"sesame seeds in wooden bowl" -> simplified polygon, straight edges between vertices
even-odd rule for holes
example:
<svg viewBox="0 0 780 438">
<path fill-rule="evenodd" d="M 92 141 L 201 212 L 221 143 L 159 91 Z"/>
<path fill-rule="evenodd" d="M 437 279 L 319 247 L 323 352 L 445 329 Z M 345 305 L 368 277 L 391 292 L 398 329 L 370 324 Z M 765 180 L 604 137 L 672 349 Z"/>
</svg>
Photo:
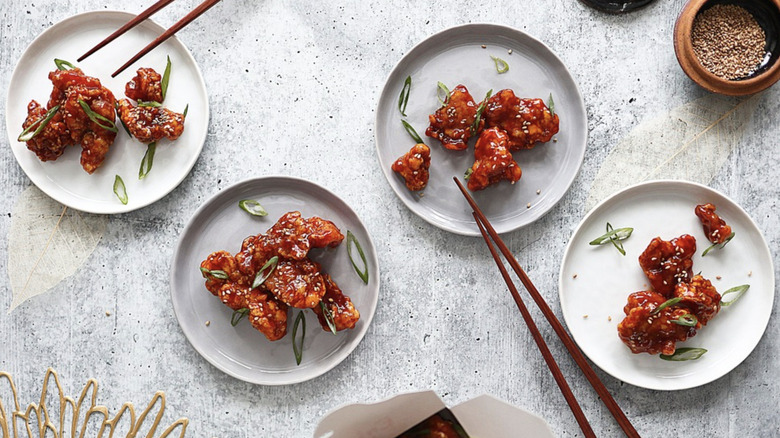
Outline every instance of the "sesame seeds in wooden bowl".
<svg viewBox="0 0 780 438">
<path fill-rule="evenodd" d="M 677 58 L 684 72 L 695 82 L 706 89 L 716 93 L 736 96 L 754 94 L 767 88 L 780 79 L 780 0 L 690 0 L 681 12 L 674 29 L 674 45 Z"/>
</svg>

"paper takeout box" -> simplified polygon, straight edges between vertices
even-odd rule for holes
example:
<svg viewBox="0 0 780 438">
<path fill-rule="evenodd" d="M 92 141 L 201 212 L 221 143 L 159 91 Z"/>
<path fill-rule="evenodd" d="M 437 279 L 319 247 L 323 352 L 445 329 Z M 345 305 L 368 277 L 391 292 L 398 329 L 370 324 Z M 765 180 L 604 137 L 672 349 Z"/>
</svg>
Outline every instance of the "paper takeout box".
<svg viewBox="0 0 780 438">
<path fill-rule="evenodd" d="M 433 390 L 399 395 L 384 401 L 373 404 L 354 404 L 345 406 L 329 413 L 319 424 L 314 433 L 314 438 L 394 438 L 434 414 L 447 407 Z M 449 408 L 466 432 L 473 438 L 490 438 L 521 437 L 550 438 L 554 436 L 549 426 L 542 418 L 488 395 L 482 395 L 473 399 Z"/>
</svg>

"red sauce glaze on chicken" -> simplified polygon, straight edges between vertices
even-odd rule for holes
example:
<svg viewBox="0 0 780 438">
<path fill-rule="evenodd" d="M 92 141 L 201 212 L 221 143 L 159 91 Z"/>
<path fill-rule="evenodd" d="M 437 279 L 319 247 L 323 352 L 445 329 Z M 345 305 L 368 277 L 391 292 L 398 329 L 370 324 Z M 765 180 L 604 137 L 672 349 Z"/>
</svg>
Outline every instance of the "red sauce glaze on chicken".
<svg viewBox="0 0 780 438">
<path fill-rule="evenodd" d="M 161 75 L 151 68 L 139 68 L 136 75 L 126 84 L 125 91 L 125 95 L 129 98 L 136 101 L 156 102 L 163 103 Z"/>
<path fill-rule="evenodd" d="M 164 138 L 172 141 L 178 139 L 183 133 L 185 120 L 183 115 L 162 107 L 140 106 L 134 106 L 130 100 L 126 99 L 121 99 L 118 104 L 118 110 L 119 116 L 123 123 L 127 128 L 132 136 L 142 143 L 146 144 L 158 141 Z"/>
<path fill-rule="evenodd" d="M 687 308 L 697 318 L 699 325 L 705 325 L 719 312 L 720 306 L 721 296 L 709 280 L 705 279 L 700 275 L 695 275 L 690 283 L 678 283 L 675 288 L 674 296 L 683 298 L 677 305 Z"/>
<path fill-rule="evenodd" d="M 697 205 L 695 208 L 695 214 L 700 220 L 702 224 L 704 232 L 710 242 L 714 244 L 720 244 L 725 242 L 732 233 L 731 227 L 721 218 L 715 213 L 716 209 L 715 205 L 708 203 L 701 205 Z"/>
<path fill-rule="evenodd" d="M 692 268 L 693 262 L 691 258 L 696 250 L 696 242 L 693 236 L 686 234 L 667 242 L 658 237 L 654 238 L 645 250 L 639 257 L 639 263 L 654 290 L 667 298 L 671 298 L 678 283 L 688 282 L 693 278 Z"/>
<path fill-rule="evenodd" d="M 461 438 L 462 435 L 457 432 L 453 424 L 437 415 L 433 415 L 397 438 Z"/>
<path fill-rule="evenodd" d="M 324 274 L 323 279 L 325 284 L 326 292 L 321 299 L 332 318 L 336 331 L 353 328 L 359 319 L 360 315 L 352 303 L 350 298 L 343 294 L 339 287 L 328 274 Z M 315 306 L 312 310 L 317 314 L 320 324 L 325 331 L 331 331 L 321 306 Z"/>
<path fill-rule="evenodd" d="M 508 135 L 503 131 L 496 128 L 491 128 L 483 131 L 475 145 L 475 161 L 471 168 L 471 173 L 468 180 L 468 188 L 472 191 L 481 190 L 502 180 L 509 180 L 512 184 L 521 178 L 522 172 L 520 167 L 513 157 L 508 147 Z"/>
<path fill-rule="evenodd" d="M 412 147 L 410 151 L 397 159 L 393 164 L 391 169 L 403 177 L 407 188 L 411 191 L 418 191 L 423 190 L 426 186 L 429 178 L 430 156 L 430 148 L 426 145 L 421 143 Z"/>
<path fill-rule="evenodd" d="M 516 96 L 512 89 L 504 89 L 492 96 L 488 101 L 483 115 L 488 127 L 497 127 L 507 132 L 509 149 L 513 151 L 533 148 L 537 142 L 548 142 L 559 130 L 559 118 L 557 114 L 552 114 L 542 99 L 522 99 Z"/>
<path fill-rule="evenodd" d="M 629 295 L 627 304 L 624 309 L 626 316 L 618 325 L 618 333 L 621 340 L 630 348 L 633 353 L 665 354 L 669 355 L 674 354 L 676 347 L 676 342 L 681 342 L 696 335 L 696 327 L 690 327 L 670 322 L 690 313 L 688 309 L 682 306 L 669 306 L 656 313 L 653 312 L 668 299 L 657 292 L 647 291 L 640 291 Z"/>
<path fill-rule="evenodd" d="M 427 136 L 440 140 L 445 148 L 453 150 L 462 150 L 467 148 L 468 139 L 473 135 L 481 131 L 485 121 L 481 119 L 476 129 L 473 133 L 471 127 L 475 123 L 478 106 L 465 86 L 459 85 L 451 91 L 444 106 L 436 110 L 429 118 L 430 125 L 425 132 Z"/>
</svg>

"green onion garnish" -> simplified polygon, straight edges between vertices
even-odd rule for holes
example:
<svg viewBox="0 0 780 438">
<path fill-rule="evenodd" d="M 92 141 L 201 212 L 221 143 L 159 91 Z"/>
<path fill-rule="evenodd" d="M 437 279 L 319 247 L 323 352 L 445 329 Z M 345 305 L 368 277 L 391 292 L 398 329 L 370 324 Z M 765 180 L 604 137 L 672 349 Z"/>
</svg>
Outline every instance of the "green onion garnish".
<svg viewBox="0 0 780 438">
<path fill-rule="evenodd" d="M 506 61 L 502 59 L 497 57 L 491 56 L 491 57 L 494 61 L 496 69 L 499 75 L 507 72 L 509 71 L 509 67 L 507 62 Z"/>
<path fill-rule="evenodd" d="M 473 168 L 468 168 L 465 173 L 464 175 L 464 179 L 467 180 L 469 180 L 470 177 L 473 172 Z"/>
<path fill-rule="evenodd" d="M 185 118 L 186 118 L 188 111 L 189 104 L 188 103 L 185 107 L 185 108 L 182 115 L 184 119 Z"/>
<path fill-rule="evenodd" d="M 156 141 L 148 144 L 147 150 L 141 162 L 138 176 L 139 180 L 144 179 L 150 171 L 152 167 L 156 148 Z"/>
<path fill-rule="evenodd" d="M 201 271 L 204 278 L 207 277 L 211 277 L 222 280 L 225 280 L 229 278 L 229 276 L 225 271 L 221 270 L 210 270 L 206 268 L 202 267 L 200 267 L 200 271 Z"/>
<path fill-rule="evenodd" d="M 268 214 L 267 212 L 258 201 L 252 200 L 242 200 L 238 202 L 241 209 L 254 216 L 267 216 Z"/>
<path fill-rule="evenodd" d="M 407 122 L 405 120 L 401 120 L 401 122 L 406 130 L 413 139 L 419 144 L 424 143 L 423 141 L 417 133 L 415 129 Z"/>
<path fill-rule="evenodd" d="M 56 114 L 60 107 L 60 105 L 56 105 L 47 111 L 43 117 L 34 122 L 29 126 L 22 131 L 17 140 L 21 142 L 26 142 L 30 140 L 35 137 L 42 132 L 51 120 Z"/>
<path fill-rule="evenodd" d="M 367 261 L 362 248 L 360 244 L 354 235 L 348 229 L 347 234 L 347 252 L 350 260 L 355 270 L 364 283 L 368 285 L 369 275 Z M 357 250 L 359 255 L 362 261 L 364 266 L 363 270 L 359 269 L 353 258 L 352 251 L 352 246 L 353 242 Z"/>
<path fill-rule="evenodd" d="M 680 302 L 683 298 L 681 297 L 676 297 L 668 300 L 663 303 L 651 312 L 650 313 L 651 316 L 657 314 L 662 310 L 668 307 L 676 304 Z"/>
<path fill-rule="evenodd" d="M 437 98 L 442 105 L 443 106 L 447 105 L 451 92 L 447 86 L 441 82 L 437 82 Z"/>
<path fill-rule="evenodd" d="M 409 97 L 411 84 L 411 76 L 407 76 L 407 78 L 405 79 L 403 87 L 399 96 L 398 108 L 402 116 L 406 117 L 405 113 Z"/>
<path fill-rule="evenodd" d="M 137 106 L 140 107 L 149 107 L 158 108 L 162 106 L 161 103 L 153 101 L 144 101 L 138 100 L 137 102 Z"/>
<path fill-rule="evenodd" d="M 698 359 L 708 351 L 708 350 L 701 348 L 692 348 L 686 347 L 684 348 L 677 348 L 673 355 L 667 355 L 661 354 L 660 357 L 661 359 L 669 361 L 683 361 L 694 360 Z"/>
<path fill-rule="evenodd" d="M 747 291 L 750 287 L 749 283 L 743 285 L 737 286 L 729 289 L 721 294 L 721 303 L 720 301 L 721 306 L 727 307 L 731 305 L 741 298 Z M 723 299 L 730 294 L 737 294 L 733 299 L 727 301 Z"/>
<path fill-rule="evenodd" d="M 113 190 L 115 194 L 122 204 L 127 205 L 128 201 L 128 196 L 125 185 L 121 177 L 117 174 L 114 181 Z"/>
<path fill-rule="evenodd" d="M 484 100 L 480 104 L 477 110 L 474 121 L 471 127 L 472 134 L 476 134 L 481 118 L 483 112 L 486 107 L 488 99 L 492 96 L 492 88 L 487 93 Z"/>
<path fill-rule="evenodd" d="M 674 320 L 670 320 L 669 322 L 679 325 L 683 326 L 694 327 L 698 324 L 698 320 L 695 315 L 687 313 L 681 316 Z"/>
<path fill-rule="evenodd" d="M 126 133 L 132 138 L 132 134 L 131 134 L 129 129 L 125 123 L 121 118 L 119 114 L 119 107 L 118 102 L 115 102 L 115 109 L 117 113 L 117 118 L 118 118 Z"/>
<path fill-rule="evenodd" d="M 555 116 L 555 106 L 552 94 L 550 93 L 547 104 L 549 110 L 551 115 Z"/>
<path fill-rule="evenodd" d="M 588 243 L 591 245 L 601 245 L 608 242 L 611 238 L 618 241 L 624 240 L 631 236 L 633 228 L 626 227 L 626 228 L 613 229 L 601 236 Z M 610 224 L 609 228 L 612 228 Z"/>
<path fill-rule="evenodd" d="M 293 335 L 293 348 L 297 366 L 301 364 L 302 359 L 303 345 L 305 336 L 306 326 L 306 322 L 303 311 L 300 311 L 296 317 L 293 328 L 292 337 Z M 302 330 L 299 343 L 297 341 L 297 335 L 298 327 L 302 322 Z"/>
<path fill-rule="evenodd" d="M 102 128 L 112 132 L 118 132 L 117 128 L 114 122 L 92 110 L 90 106 L 83 100 L 79 99 L 78 101 L 83 110 L 87 115 L 90 119 L 93 122 Z M 101 121 L 107 124 L 107 125 L 102 124 Z"/>
<path fill-rule="evenodd" d="M 320 306 L 328 326 L 331 331 L 334 335 L 337 334 L 335 323 L 331 311 L 323 301 L 320 301 Z"/>
<path fill-rule="evenodd" d="M 54 58 L 54 62 L 58 70 L 62 70 L 75 69 L 76 67 L 71 63 L 65 60 Z"/>
<path fill-rule="evenodd" d="M 702 253 L 702 257 L 706 256 L 710 251 L 716 247 L 720 248 L 721 249 L 733 239 L 735 235 L 735 232 L 732 232 L 723 242 L 719 244 L 717 243 L 710 246 Z"/>
<path fill-rule="evenodd" d="M 234 311 L 231 318 L 231 325 L 235 327 L 250 311 L 248 308 L 241 308 L 239 309 Z"/>
<path fill-rule="evenodd" d="M 255 289 L 264 283 L 270 276 L 274 271 L 278 263 L 279 256 L 274 256 L 266 262 L 263 266 L 257 273 L 254 279 L 251 289 Z"/>
<path fill-rule="evenodd" d="M 169 56 L 167 56 L 167 62 L 165 70 L 162 78 L 161 85 L 161 96 L 163 101 L 164 101 L 167 91 L 170 77 L 171 69 L 172 64 Z"/>
</svg>

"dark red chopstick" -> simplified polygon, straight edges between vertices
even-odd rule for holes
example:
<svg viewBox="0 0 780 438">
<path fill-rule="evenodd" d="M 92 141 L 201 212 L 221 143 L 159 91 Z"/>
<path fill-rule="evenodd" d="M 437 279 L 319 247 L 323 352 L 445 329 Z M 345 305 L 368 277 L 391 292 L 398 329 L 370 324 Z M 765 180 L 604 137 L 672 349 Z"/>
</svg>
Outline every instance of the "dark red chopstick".
<svg viewBox="0 0 780 438">
<path fill-rule="evenodd" d="M 530 331 L 533 338 L 562 393 L 565 399 L 573 413 L 585 437 L 594 437 L 596 436 L 556 362 L 516 288 L 502 262 L 478 216 L 474 213 L 475 220 L 486 243 L 490 252 L 494 259 L 521 313 L 524 320 Z"/>
<path fill-rule="evenodd" d="M 175 0 L 160 0 L 151 6 L 124 25 L 77 59 L 78 63 L 82 61 L 92 54 L 99 50 L 118 37 L 139 24 Z"/>
<path fill-rule="evenodd" d="M 111 76 L 115 77 L 139 59 L 155 48 L 208 10 L 222 0 L 205 0 L 193 10 L 145 47 L 115 72 Z"/>
<path fill-rule="evenodd" d="M 489 235 L 496 244 L 527 290 L 570 354 L 589 382 L 620 426 L 626 436 L 633 438 L 641 437 L 589 364 L 582 353 L 565 330 L 562 325 L 505 244 L 498 235 L 477 204 L 457 177 L 452 177 L 471 207 L 478 220 L 483 224 Z"/>
</svg>

